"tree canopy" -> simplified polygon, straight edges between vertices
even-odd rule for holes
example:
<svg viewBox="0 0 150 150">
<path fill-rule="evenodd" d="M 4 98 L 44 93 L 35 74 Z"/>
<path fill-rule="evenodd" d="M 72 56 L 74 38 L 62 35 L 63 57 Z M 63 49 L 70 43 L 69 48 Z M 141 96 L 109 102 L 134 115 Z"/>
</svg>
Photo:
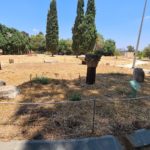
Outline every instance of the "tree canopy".
<svg viewBox="0 0 150 150">
<path fill-rule="evenodd" d="M 50 8 L 48 12 L 47 19 L 46 35 L 46 48 L 48 52 L 49 50 L 52 54 L 52 57 L 58 50 L 58 45 L 59 35 L 58 20 L 57 13 L 56 0 L 52 0 L 50 4 Z"/>
<path fill-rule="evenodd" d="M 107 56 L 113 56 L 115 53 L 116 49 L 116 45 L 115 41 L 110 39 L 111 40 L 106 40 L 104 44 L 104 55 Z"/>
<path fill-rule="evenodd" d="M 73 35 L 72 38 L 73 42 L 72 44 L 72 48 L 77 57 L 82 51 L 83 53 L 83 40 L 84 36 L 83 38 L 84 29 L 83 25 L 84 19 L 84 0 L 78 0 L 77 13 L 77 17 L 76 17 L 74 26 L 72 30 Z"/>
<path fill-rule="evenodd" d="M 30 38 L 31 48 L 34 52 L 35 51 L 41 52 L 41 53 L 46 51 L 46 44 L 45 35 L 41 32 L 36 35 L 32 35 Z"/>
<path fill-rule="evenodd" d="M 148 57 L 150 60 L 150 45 L 149 45 L 144 49 L 143 54 L 144 52 L 144 57 Z"/>
<path fill-rule="evenodd" d="M 130 52 L 134 52 L 135 50 L 134 46 L 130 45 L 128 46 L 127 47 L 127 51 Z"/>
<path fill-rule="evenodd" d="M 0 25 L 0 49 L 4 50 L 3 51 L 3 54 L 24 54 L 28 52 L 30 48 L 30 40 L 28 34 L 25 33 L 27 32 L 20 32 L 17 30 L 13 28 L 9 28 L 1 24 Z"/>
<path fill-rule="evenodd" d="M 63 54 L 68 55 L 69 55 L 73 54 L 72 45 L 72 40 L 68 39 L 66 40 L 63 39 L 59 40 L 59 47 L 58 54 L 60 54 L 65 55 Z"/>
<path fill-rule="evenodd" d="M 83 46 L 85 51 L 88 52 L 93 50 L 95 46 L 97 37 L 97 32 L 95 22 L 96 11 L 95 4 L 95 0 L 88 0 L 87 8 L 84 21 L 84 25 L 83 25 L 85 30 L 84 33 L 83 37 L 84 42 Z"/>
</svg>

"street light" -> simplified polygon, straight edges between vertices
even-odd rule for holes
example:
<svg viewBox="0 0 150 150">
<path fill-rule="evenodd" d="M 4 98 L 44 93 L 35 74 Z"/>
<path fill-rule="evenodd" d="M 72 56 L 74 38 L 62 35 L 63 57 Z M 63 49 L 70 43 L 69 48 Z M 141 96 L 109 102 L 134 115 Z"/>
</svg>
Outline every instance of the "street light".
<svg viewBox="0 0 150 150">
<path fill-rule="evenodd" d="M 132 65 L 133 70 L 135 68 L 136 60 L 137 53 L 139 49 L 139 47 L 141 36 L 143 26 L 145 15 L 146 10 L 147 6 L 147 4 L 148 0 L 145 0 L 144 11 L 143 9 L 143 14 L 140 27 L 139 32 L 137 43 L 136 48 L 134 54 L 133 67 Z"/>
</svg>

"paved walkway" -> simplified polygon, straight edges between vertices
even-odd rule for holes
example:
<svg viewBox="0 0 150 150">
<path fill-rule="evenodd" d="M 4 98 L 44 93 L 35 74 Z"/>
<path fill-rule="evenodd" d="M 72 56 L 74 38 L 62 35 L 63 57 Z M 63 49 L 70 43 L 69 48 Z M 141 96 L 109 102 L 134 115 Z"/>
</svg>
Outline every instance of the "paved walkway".
<svg viewBox="0 0 150 150">
<path fill-rule="evenodd" d="M 91 138 L 74 140 L 60 141 L 20 141 L 4 142 L 0 142 L 0 150 L 123 150 L 123 148 L 119 142 L 114 136 L 111 136 L 107 135 L 109 136 L 105 136 L 98 138 Z"/>
<path fill-rule="evenodd" d="M 146 62 L 141 60 L 137 60 L 136 62 L 136 66 L 141 65 L 148 64 L 150 62 Z M 125 65 L 124 64 L 120 65 L 116 65 L 119 67 L 127 68 L 131 69 L 133 64 L 129 64 Z M 150 74 L 150 70 L 146 69 L 144 69 L 144 71 L 146 74 Z"/>
</svg>

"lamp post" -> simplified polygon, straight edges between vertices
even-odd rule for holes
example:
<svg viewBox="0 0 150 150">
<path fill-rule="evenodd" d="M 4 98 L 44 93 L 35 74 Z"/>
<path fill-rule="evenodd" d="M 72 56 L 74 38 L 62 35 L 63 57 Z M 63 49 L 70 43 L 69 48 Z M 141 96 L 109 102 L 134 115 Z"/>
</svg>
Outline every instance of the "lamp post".
<svg viewBox="0 0 150 150">
<path fill-rule="evenodd" d="M 133 67 L 132 65 L 133 70 L 135 68 L 136 60 L 137 53 L 139 49 L 139 47 L 141 36 L 143 26 L 145 15 L 146 10 L 147 6 L 147 4 L 148 0 L 145 0 L 144 11 L 143 9 L 143 14 L 140 27 L 139 32 L 137 43 L 136 48 L 134 54 Z"/>
</svg>

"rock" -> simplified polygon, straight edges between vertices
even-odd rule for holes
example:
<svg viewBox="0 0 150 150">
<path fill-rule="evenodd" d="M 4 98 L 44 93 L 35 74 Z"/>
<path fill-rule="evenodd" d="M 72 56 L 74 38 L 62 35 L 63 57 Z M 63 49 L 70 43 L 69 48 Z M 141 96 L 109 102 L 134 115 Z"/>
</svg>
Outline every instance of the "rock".
<svg viewBox="0 0 150 150">
<path fill-rule="evenodd" d="M 9 59 L 9 63 L 12 64 L 14 64 L 14 59 Z"/>
<path fill-rule="evenodd" d="M 57 63 L 57 61 L 51 60 L 44 60 L 44 63 Z"/>
<path fill-rule="evenodd" d="M 106 63 L 107 66 L 110 66 L 110 63 Z"/>
<path fill-rule="evenodd" d="M 0 146 L 1 150 L 124 150 L 124 149 L 118 140 L 113 136 L 106 136 L 98 138 L 94 138 L 80 139 L 80 138 L 76 140 L 71 140 L 53 141 L 47 141 L 43 140 L 31 141 L 14 141 L 4 142 L 0 142 Z"/>
<path fill-rule="evenodd" d="M 7 83 L 1 80 L 0 81 L 0 87 L 3 86 L 7 85 L 5 84 Z"/>
<path fill-rule="evenodd" d="M 5 99 L 14 99 L 19 93 L 19 91 L 17 87 L 13 86 L 1 86 L 0 89 L 0 98 Z"/>
<path fill-rule="evenodd" d="M 138 82 L 144 82 L 145 76 L 144 70 L 141 68 L 135 68 L 134 70 L 133 77 L 134 75 L 134 80 L 136 80 Z"/>
<path fill-rule="evenodd" d="M 77 57 L 82 61 L 85 61 L 85 55 L 81 55 Z"/>
<path fill-rule="evenodd" d="M 94 138 L 80 139 L 76 140 L 60 141 L 54 142 L 50 145 L 50 149 L 53 150 L 123 150 L 123 148 L 119 141 L 113 136 L 111 136 L 107 135 L 109 136 L 105 136 L 98 138 Z"/>
</svg>

